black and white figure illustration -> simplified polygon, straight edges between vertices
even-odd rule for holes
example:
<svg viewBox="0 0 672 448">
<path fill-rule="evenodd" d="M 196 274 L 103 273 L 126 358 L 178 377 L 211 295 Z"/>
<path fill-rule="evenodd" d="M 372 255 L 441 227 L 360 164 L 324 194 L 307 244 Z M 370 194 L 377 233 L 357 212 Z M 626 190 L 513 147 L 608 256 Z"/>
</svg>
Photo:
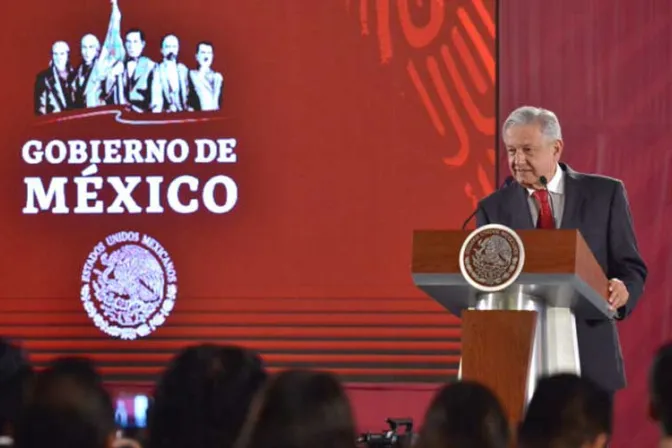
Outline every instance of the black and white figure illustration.
<svg viewBox="0 0 672 448">
<path fill-rule="evenodd" d="M 145 34 L 142 30 L 132 29 L 126 32 L 124 43 L 126 54 L 124 58 L 115 64 L 105 81 L 105 94 L 106 104 L 119 105 L 128 105 L 134 112 L 146 112 L 150 111 L 151 89 L 156 63 L 149 58 L 143 55 L 146 44 Z"/>
<path fill-rule="evenodd" d="M 222 74 L 213 70 L 212 65 L 214 58 L 214 45 L 210 42 L 204 41 L 197 44 L 196 53 L 196 60 L 198 64 L 198 69 L 189 71 L 189 91 L 190 95 L 188 100 L 189 106 L 192 110 L 201 111 L 212 111 L 220 109 L 222 101 L 223 79 Z"/>
<path fill-rule="evenodd" d="M 52 46 L 52 53 L 51 60 L 47 69 L 39 73 L 35 83 L 34 102 L 35 114 L 42 115 L 61 112 L 73 108 L 72 88 L 73 88 L 74 71 L 70 63 L 70 49 L 67 43 L 63 41 L 57 41 Z"/>
<path fill-rule="evenodd" d="M 110 0 L 111 12 L 107 32 L 103 41 L 94 33 L 85 33 L 79 42 L 80 60 L 73 65 L 70 45 L 62 40 L 53 43 L 48 67 L 37 75 L 34 90 L 34 112 L 39 116 L 81 109 L 89 109 L 104 106 L 120 106 L 137 113 L 158 113 L 216 111 L 222 108 L 223 75 L 212 68 L 215 47 L 211 42 L 201 41 L 195 48 L 195 67 L 191 70 L 180 58 L 180 38 L 174 34 L 167 34 L 160 42 L 161 60 L 155 61 L 147 56 L 147 38 L 142 28 L 128 28 L 122 35 L 122 15 L 117 0 Z"/>
<path fill-rule="evenodd" d="M 182 112 L 188 110 L 187 99 L 189 94 L 188 89 L 188 68 L 178 60 L 179 50 L 179 40 L 175 35 L 169 34 L 162 39 L 161 48 L 163 59 L 154 69 L 154 75 L 152 83 L 151 106 L 152 112 Z"/>
<path fill-rule="evenodd" d="M 80 44 L 81 64 L 76 68 L 72 85 L 72 107 L 77 108 L 95 107 L 102 105 L 101 96 L 100 84 L 96 78 L 97 73 L 94 69 L 100 55 L 101 47 L 99 39 L 94 34 L 87 34 L 82 37 Z"/>
</svg>

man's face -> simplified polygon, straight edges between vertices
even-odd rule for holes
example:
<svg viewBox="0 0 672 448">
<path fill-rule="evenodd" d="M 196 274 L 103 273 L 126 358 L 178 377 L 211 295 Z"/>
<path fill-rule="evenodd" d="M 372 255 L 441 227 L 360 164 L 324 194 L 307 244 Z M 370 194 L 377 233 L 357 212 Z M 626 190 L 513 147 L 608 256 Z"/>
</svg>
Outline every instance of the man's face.
<svg viewBox="0 0 672 448">
<path fill-rule="evenodd" d="M 503 137 L 507 152 L 511 173 L 517 182 L 527 188 L 541 188 L 539 181 L 540 176 L 545 176 L 549 182 L 562 152 L 563 144 L 561 140 L 552 140 L 542 134 L 540 126 L 536 124 L 528 125 L 515 125 L 507 129 Z"/>
<path fill-rule="evenodd" d="M 196 55 L 196 59 L 200 67 L 207 68 L 211 67 L 214 55 L 213 54 L 213 49 L 210 45 L 202 44 L 198 48 L 197 54 Z"/>
<path fill-rule="evenodd" d="M 68 63 L 69 57 L 69 48 L 66 42 L 56 42 L 52 47 L 52 60 L 53 64 L 57 69 L 61 71 L 65 70 Z"/>
<path fill-rule="evenodd" d="M 176 60 L 179 52 L 179 42 L 177 37 L 170 35 L 165 38 L 162 44 L 162 48 L 161 52 L 165 59 L 170 60 Z"/>
<path fill-rule="evenodd" d="M 145 47 L 145 43 L 142 39 L 142 35 L 138 32 L 131 32 L 126 35 L 125 44 L 126 50 L 129 57 L 134 59 L 140 57 Z"/>
<path fill-rule="evenodd" d="M 87 65 L 91 65 L 93 61 L 98 54 L 99 50 L 99 43 L 96 37 L 90 34 L 88 34 L 82 38 L 81 43 L 81 53 L 83 62 Z"/>
</svg>

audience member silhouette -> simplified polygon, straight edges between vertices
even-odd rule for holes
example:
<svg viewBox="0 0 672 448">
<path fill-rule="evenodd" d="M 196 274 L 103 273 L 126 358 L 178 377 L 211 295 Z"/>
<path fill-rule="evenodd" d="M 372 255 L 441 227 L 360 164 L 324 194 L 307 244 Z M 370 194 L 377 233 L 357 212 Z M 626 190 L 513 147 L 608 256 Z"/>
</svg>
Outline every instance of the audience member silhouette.
<svg viewBox="0 0 672 448">
<path fill-rule="evenodd" d="M 19 413 L 30 395 L 32 383 L 34 376 L 33 369 L 24 351 L 18 346 L 6 339 L 0 338 L 0 445 L 9 445 L 13 444 L 12 437 Z"/>
<path fill-rule="evenodd" d="M 174 358 L 158 382 L 150 409 L 148 423 L 149 441 L 148 448 L 230 448 L 238 436 L 253 398 L 266 380 L 267 375 L 260 357 L 254 353 L 239 347 L 210 345 L 200 345 L 187 348 Z"/>
<path fill-rule="evenodd" d="M 649 416 L 659 425 L 661 436 L 660 448 L 672 447 L 672 343 L 668 343 L 659 348 L 656 354 L 650 370 L 649 387 L 650 395 Z"/>
<path fill-rule="evenodd" d="M 289 370 L 278 374 L 270 380 L 262 395 L 257 398 L 236 448 L 355 448 L 356 434 L 353 417 L 349 401 L 344 390 L 338 380 L 332 374 L 313 371 Z"/>
<path fill-rule="evenodd" d="M 416 446 L 420 448 L 508 448 L 510 443 L 510 433 L 509 424 L 500 403 L 493 393 L 486 387 L 474 382 L 456 382 L 445 386 L 435 395 L 426 413 Z"/>
<path fill-rule="evenodd" d="M 571 374 L 559 374 L 541 379 L 538 384 L 518 433 L 518 441 L 521 448 L 603 448 L 607 445 L 612 429 L 612 414 L 610 394 L 604 391 L 588 379 Z"/>
<path fill-rule="evenodd" d="M 22 413 L 17 423 L 15 434 L 15 447 L 20 448 L 112 448 L 115 442 L 116 432 L 112 402 L 101 381 L 95 380 L 88 368 L 81 363 L 62 362 L 58 361 L 37 375 L 33 396 Z"/>
</svg>

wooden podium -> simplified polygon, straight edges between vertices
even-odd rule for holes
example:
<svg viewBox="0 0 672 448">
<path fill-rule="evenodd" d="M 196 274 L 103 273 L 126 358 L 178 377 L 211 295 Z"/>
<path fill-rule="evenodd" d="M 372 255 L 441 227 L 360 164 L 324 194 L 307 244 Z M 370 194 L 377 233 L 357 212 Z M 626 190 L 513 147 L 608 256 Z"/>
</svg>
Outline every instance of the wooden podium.
<svg viewBox="0 0 672 448">
<path fill-rule="evenodd" d="M 578 230 L 525 230 L 516 232 L 522 241 L 525 253 L 525 260 L 522 272 L 512 285 L 499 292 L 482 292 L 471 286 L 463 276 L 460 267 L 460 250 L 471 231 L 414 231 L 412 269 L 415 284 L 449 311 L 462 318 L 462 357 L 460 373 L 462 379 L 477 381 L 490 387 L 501 400 L 513 425 L 519 423 L 539 376 L 562 372 L 580 373 L 580 368 L 575 319 L 611 319 L 614 315 L 607 303 L 608 292 L 607 279 Z"/>
</svg>

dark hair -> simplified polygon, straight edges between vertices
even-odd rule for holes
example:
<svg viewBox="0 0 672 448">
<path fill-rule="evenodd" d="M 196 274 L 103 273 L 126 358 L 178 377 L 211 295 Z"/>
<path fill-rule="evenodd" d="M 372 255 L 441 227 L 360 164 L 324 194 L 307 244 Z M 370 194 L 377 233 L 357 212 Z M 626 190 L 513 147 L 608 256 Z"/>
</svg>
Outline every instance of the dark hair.
<svg viewBox="0 0 672 448">
<path fill-rule="evenodd" d="M 124 37 L 127 38 L 129 34 L 136 33 L 138 33 L 142 42 L 146 42 L 146 40 L 145 35 L 143 31 L 137 28 L 131 28 L 125 33 Z"/>
<path fill-rule="evenodd" d="M 672 436 L 672 343 L 667 343 L 658 349 L 655 356 L 650 370 L 649 379 L 649 385 L 651 405 L 655 414 L 656 419 L 659 420 L 662 430 L 666 436 Z"/>
<path fill-rule="evenodd" d="M 356 435 L 350 403 L 339 381 L 329 373 L 300 370 L 288 370 L 279 374 L 272 379 L 256 401 L 236 448 L 312 448 L 316 446 L 323 448 L 354 448 L 356 444 Z"/>
<path fill-rule="evenodd" d="M 17 345 L 4 338 L 0 338 L 0 434 L 13 428 L 20 411 L 30 393 L 30 387 L 33 376 L 33 369 L 24 351 Z"/>
<path fill-rule="evenodd" d="M 99 382 L 93 382 L 71 371 L 50 367 L 39 374 L 36 379 L 34 394 L 17 423 L 14 435 L 16 448 L 42 448 L 46 446 L 53 448 L 106 448 L 110 438 L 115 432 L 114 411 L 109 395 Z"/>
<path fill-rule="evenodd" d="M 244 422 L 251 401 L 266 379 L 266 373 L 261 359 L 256 353 L 234 346 L 207 345 L 191 346 L 177 355 L 171 362 L 158 382 L 149 414 L 149 439 L 148 448 L 185 448 L 192 447 L 207 448 L 211 447 L 226 448 L 233 444 Z"/>
<path fill-rule="evenodd" d="M 461 448 L 466 447 L 493 448 L 508 448 L 510 441 L 510 428 L 502 406 L 494 394 L 486 387 L 477 383 L 464 381 L 447 385 L 437 392 L 426 413 L 423 425 L 418 438 L 417 446 L 423 448 Z"/>
<path fill-rule="evenodd" d="M 50 364 L 50 368 L 54 374 L 76 378 L 80 381 L 86 382 L 92 384 L 98 384 L 102 385 L 102 378 L 97 370 L 95 365 L 89 358 L 76 356 L 68 356 L 55 359 Z"/>
<path fill-rule="evenodd" d="M 527 448 L 560 447 L 575 447 L 592 442 L 602 434 L 611 435 L 611 399 L 608 393 L 589 380 L 572 374 L 559 374 L 553 376 L 542 378 L 538 383 L 532 399 L 529 404 L 524 420 L 520 426 L 518 436 L 520 445 Z"/>
<path fill-rule="evenodd" d="M 214 52 L 214 45 L 209 41 L 200 41 L 196 46 L 196 52 L 198 52 L 200 48 L 200 46 L 209 46 Z"/>
</svg>

